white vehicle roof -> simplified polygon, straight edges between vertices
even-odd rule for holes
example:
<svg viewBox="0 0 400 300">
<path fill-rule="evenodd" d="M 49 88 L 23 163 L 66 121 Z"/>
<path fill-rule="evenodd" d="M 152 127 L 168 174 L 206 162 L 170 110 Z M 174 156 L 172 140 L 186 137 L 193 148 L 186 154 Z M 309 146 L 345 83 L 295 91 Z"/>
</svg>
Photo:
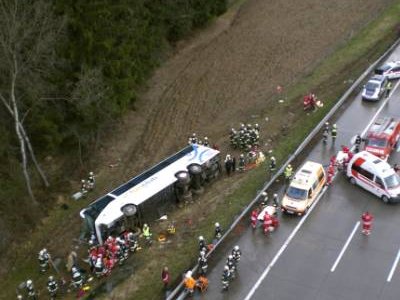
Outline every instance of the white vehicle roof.
<svg viewBox="0 0 400 300">
<path fill-rule="evenodd" d="M 122 207 L 129 204 L 139 205 L 156 194 L 177 181 L 175 174 L 180 171 L 187 171 L 187 168 L 190 164 L 195 163 L 202 165 L 220 153 L 219 151 L 211 148 L 200 145 L 196 145 L 191 151 L 179 159 L 167 165 L 156 173 L 126 190 L 122 194 L 116 195 L 113 192 L 119 189 L 117 189 L 109 193 L 108 196 L 115 198 L 107 204 L 98 216 L 95 222 L 96 227 L 100 224 L 106 225 L 109 227 L 117 220 L 123 216 Z"/>
<path fill-rule="evenodd" d="M 366 170 L 382 178 L 386 178 L 386 177 L 391 175 L 395 172 L 391 166 L 385 161 L 370 153 L 366 151 L 362 151 L 354 155 L 350 163 L 352 165 L 356 165 L 361 166 Z"/>
<path fill-rule="evenodd" d="M 310 188 L 314 181 L 317 176 L 317 172 L 322 166 L 321 164 L 310 161 L 307 161 L 296 173 L 293 179 L 290 184 L 292 186 L 302 188 Z"/>
</svg>

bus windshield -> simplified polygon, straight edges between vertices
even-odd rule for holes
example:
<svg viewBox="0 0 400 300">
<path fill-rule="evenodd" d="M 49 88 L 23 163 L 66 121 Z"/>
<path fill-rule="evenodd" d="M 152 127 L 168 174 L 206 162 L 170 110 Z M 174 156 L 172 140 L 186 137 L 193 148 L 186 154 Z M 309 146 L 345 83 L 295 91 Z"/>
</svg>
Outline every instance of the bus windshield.
<svg viewBox="0 0 400 300">
<path fill-rule="evenodd" d="M 307 197 L 307 190 L 294 187 L 290 186 L 287 191 L 287 196 L 295 200 L 305 200 Z"/>
</svg>

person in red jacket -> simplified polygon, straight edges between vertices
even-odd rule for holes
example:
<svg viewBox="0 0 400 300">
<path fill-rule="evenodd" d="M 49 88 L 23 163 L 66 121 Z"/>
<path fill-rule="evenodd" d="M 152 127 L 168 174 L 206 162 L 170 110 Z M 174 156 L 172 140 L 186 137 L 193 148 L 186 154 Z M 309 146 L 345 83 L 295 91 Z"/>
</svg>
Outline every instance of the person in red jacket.
<svg viewBox="0 0 400 300">
<path fill-rule="evenodd" d="M 372 224 L 374 217 L 367 211 L 363 213 L 361 217 L 362 221 L 362 233 L 366 235 L 369 235 L 371 232 L 372 228 Z"/>
<path fill-rule="evenodd" d="M 266 235 L 271 231 L 272 221 L 271 216 L 266 212 L 264 215 L 263 226 L 264 234 Z"/>
<path fill-rule="evenodd" d="M 259 212 L 259 209 L 257 208 L 253 210 L 251 214 L 251 225 L 253 229 L 255 229 L 257 225 L 257 220 Z"/>
</svg>

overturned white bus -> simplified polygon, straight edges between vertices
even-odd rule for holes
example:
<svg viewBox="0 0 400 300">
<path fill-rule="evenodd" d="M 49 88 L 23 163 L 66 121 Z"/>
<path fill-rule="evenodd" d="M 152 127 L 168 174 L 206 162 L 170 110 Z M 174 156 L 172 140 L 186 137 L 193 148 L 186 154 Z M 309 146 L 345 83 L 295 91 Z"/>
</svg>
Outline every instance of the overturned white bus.
<svg viewBox="0 0 400 300">
<path fill-rule="evenodd" d="M 179 202 L 191 199 L 192 193 L 201 193 L 203 185 L 216 179 L 221 171 L 219 151 L 202 145 L 189 145 L 177 153 L 162 161 L 150 169 L 135 177 L 92 203 L 80 212 L 80 216 L 84 219 L 87 233 L 95 234 L 99 243 L 103 243 L 105 237 L 110 234 L 119 234 L 124 223 L 131 227 L 141 227 L 143 223 L 158 219 Z"/>
</svg>

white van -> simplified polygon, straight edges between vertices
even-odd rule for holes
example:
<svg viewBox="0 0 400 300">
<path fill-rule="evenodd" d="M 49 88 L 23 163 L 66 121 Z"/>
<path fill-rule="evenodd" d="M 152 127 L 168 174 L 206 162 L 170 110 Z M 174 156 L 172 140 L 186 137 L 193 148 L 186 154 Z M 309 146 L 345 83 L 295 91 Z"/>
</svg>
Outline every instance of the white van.
<svg viewBox="0 0 400 300">
<path fill-rule="evenodd" d="M 287 190 L 286 191 L 281 204 L 282 211 L 287 213 L 300 215 L 305 214 L 316 198 L 322 189 L 326 181 L 324 168 L 321 164 L 310 161 L 307 161 L 296 173 Z"/>
<path fill-rule="evenodd" d="M 352 184 L 356 184 L 379 197 L 384 203 L 393 202 L 400 202 L 400 177 L 388 163 L 365 150 L 354 155 L 348 164 L 346 173 Z"/>
</svg>

